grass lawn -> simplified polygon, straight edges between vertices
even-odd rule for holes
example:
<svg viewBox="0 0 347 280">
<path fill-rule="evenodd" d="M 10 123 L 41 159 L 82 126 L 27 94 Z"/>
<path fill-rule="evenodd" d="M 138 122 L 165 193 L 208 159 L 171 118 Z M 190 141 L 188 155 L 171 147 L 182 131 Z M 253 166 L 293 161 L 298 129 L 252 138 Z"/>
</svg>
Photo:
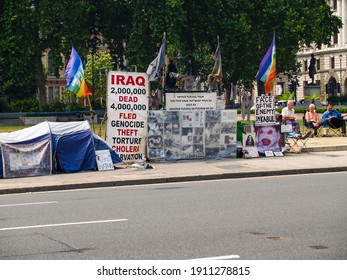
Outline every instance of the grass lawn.
<svg viewBox="0 0 347 280">
<path fill-rule="evenodd" d="M 24 128 L 27 126 L 0 126 L 0 133 L 7 132 L 11 132 L 19 130 Z"/>
</svg>

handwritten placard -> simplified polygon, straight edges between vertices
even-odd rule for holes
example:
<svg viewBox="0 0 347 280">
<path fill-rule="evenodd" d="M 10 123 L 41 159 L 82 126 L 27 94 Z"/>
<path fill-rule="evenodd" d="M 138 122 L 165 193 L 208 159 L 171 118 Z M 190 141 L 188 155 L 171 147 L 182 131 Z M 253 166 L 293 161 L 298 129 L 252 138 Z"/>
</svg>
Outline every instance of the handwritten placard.
<svg viewBox="0 0 347 280">
<path fill-rule="evenodd" d="M 255 121 L 257 124 L 262 123 L 275 123 L 275 98 L 272 96 L 267 96 L 261 95 L 263 96 L 257 96 L 256 99 L 255 117 Z"/>
<path fill-rule="evenodd" d="M 114 168 L 111 156 L 109 150 L 98 150 L 94 152 L 96 153 L 96 159 L 99 172 L 100 171 L 111 170 L 115 169 Z"/>
</svg>

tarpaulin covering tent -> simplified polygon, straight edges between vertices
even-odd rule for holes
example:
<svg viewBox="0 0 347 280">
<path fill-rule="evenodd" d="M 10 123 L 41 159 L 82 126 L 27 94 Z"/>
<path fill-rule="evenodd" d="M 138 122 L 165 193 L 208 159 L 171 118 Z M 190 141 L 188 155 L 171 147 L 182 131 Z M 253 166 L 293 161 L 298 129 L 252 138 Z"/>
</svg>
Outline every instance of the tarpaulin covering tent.
<svg viewBox="0 0 347 280">
<path fill-rule="evenodd" d="M 95 154 L 95 150 L 109 150 L 113 164 L 123 162 L 116 153 L 103 139 L 92 133 L 90 126 L 88 121 L 68 122 L 50 122 L 46 121 L 31 127 L 8 133 L 0 133 L 0 151 L 1 155 L 0 160 L 0 177 L 9 178 L 16 177 L 45 175 L 60 171 L 66 173 L 85 171 L 97 169 Z"/>
</svg>

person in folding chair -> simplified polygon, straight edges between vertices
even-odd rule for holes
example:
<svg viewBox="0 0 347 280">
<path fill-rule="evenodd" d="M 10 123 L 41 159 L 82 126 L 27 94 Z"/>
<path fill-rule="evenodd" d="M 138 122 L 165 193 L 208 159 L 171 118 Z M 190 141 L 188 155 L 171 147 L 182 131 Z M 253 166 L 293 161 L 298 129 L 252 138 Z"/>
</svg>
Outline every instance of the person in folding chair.
<svg viewBox="0 0 347 280">
<path fill-rule="evenodd" d="M 282 111 L 282 122 L 285 124 L 292 124 L 293 128 L 293 132 L 300 134 L 300 128 L 299 124 L 296 120 L 294 106 L 294 101 L 290 100 L 287 103 L 287 107 L 283 108 Z"/>
<path fill-rule="evenodd" d="M 307 127 L 310 129 L 313 134 L 311 134 L 317 137 L 318 133 L 318 129 L 320 126 L 319 119 L 319 115 L 316 113 L 314 104 L 310 104 L 309 107 L 309 111 L 307 112 L 306 113 L 304 117 L 306 122 Z"/>
<path fill-rule="evenodd" d="M 285 137 L 286 139 L 286 147 L 288 151 L 302 153 L 300 152 L 304 149 L 308 150 L 306 143 L 313 133 L 309 130 L 303 137 L 300 132 L 300 128 L 299 124 L 296 120 L 294 108 L 294 101 L 288 101 L 287 106 L 287 107 L 282 109 L 282 117 L 283 123 L 287 124 L 291 124 L 293 128 L 293 132 L 286 133 Z"/>
<path fill-rule="evenodd" d="M 327 110 L 323 113 L 322 118 L 321 125 L 325 126 L 324 127 L 324 132 L 323 137 L 330 137 L 328 134 L 328 128 L 336 129 L 341 128 L 343 138 L 344 137 L 346 137 L 346 124 L 342 114 L 337 110 L 333 109 L 333 103 L 329 102 L 327 106 Z"/>
</svg>

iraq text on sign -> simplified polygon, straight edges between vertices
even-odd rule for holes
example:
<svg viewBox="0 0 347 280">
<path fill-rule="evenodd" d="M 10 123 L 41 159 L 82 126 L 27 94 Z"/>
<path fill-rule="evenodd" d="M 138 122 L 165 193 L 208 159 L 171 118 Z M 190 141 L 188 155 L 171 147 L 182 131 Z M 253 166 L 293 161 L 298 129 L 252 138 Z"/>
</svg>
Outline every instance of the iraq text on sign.
<svg viewBox="0 0 347 280">
<path fill-rule="evenodd" d="M 108 75 L 107 100 L 107 113 L 108 117 L 107 121 L 106 142 L 114 149 L 124 162 L 131 162 L 144 159 L 145 155 L 147 124 L 148 95 L 149 87 L 148 77 L 146 73 L 111 71 Z"/>
</svg>

